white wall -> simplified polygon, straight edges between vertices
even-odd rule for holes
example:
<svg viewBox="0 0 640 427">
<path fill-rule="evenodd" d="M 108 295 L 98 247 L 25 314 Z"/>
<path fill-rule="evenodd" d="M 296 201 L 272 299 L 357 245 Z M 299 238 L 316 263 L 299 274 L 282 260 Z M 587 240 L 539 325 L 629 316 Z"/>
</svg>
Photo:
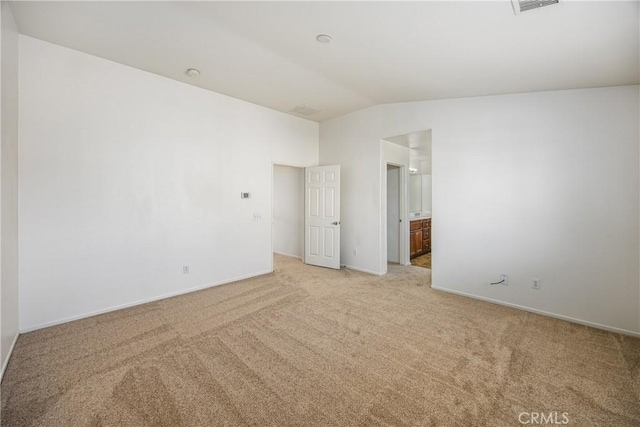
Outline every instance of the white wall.
<svg viewBox="0 0 640 427">
<path fill-rule="evenodd" d="M 380 105 L 321 123 L 320 162 L 343 164 L 343 263 L 381 272 L 380 257 L 381 245 L 379 229 L 387 224 L 381 219 L 381 192 L 380 138 L 425 129 L 433 129 L 432 163 L 433 199 L 433 287 L 523 307 L 623 331 L 640 332 L 639 240 L 639 91 L 637 86 L 618 87 Z M 487 284 L 503 273 L 510 275 L 510 287 L 491 287 Z M 541 278 L 542 290 L 531 290 L 530 279 Z M 351 254 L 358 247 L 364 255 L 357 257 Z"/>
<path fill-rule="evenodd" d="M 7 2 L 1 2 L 1 46 L 0 69 L 1 83 L 0 89 L 1 95 L 0 106 L 1 114 L 0 211 L 0 255 L 1 260 L 0 325 L 1 334 L 0 347 L 0 380 L 8 361 L 9 356 L 18 335 L 19 326 L 18 303 L 18 141 L 18 32 L 10 9 Z"/>
<path fill-rule="evenodd" d="M 23 331 L 95 313 L 271 271 L 271 178 L 273 161 L 291 164 L 318 164 L 318 124 L 35 39 L 20 36 L 20 326 Z M 252 193 L 249 200 L 239 199 L 242 191 Z M 190 274 L 183 274 L 183 265 L 190 265 Z M 262 215 L 259 221 L 252 220 L 255 213 Z M 175 64 L 184 68 L 193 64 Z"/>
<path fill-rule="evenodd" d="M 273 249 L 275 253 L 302 258 L 304 253 L 304 168 L 275 165 L 273 179 Z"/>
<path fill-rule="evenodd" d="M 400 192 L 399 188 L 400 182 L 400 167 L 387 166 L 387 191 L 386 195 L 387 205 L 387 262 L 400 263 L 399 253 L 400 224 Z"/>
</svg>

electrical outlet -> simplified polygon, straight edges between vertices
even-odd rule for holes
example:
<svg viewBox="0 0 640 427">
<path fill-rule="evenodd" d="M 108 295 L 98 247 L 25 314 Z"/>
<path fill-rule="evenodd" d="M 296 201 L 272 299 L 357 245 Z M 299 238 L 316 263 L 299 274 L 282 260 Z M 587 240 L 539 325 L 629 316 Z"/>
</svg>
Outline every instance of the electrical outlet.
<svg viewBox="0 0 640 427">
<path fill-rule="evenodd" d="M 540 279 L 534 278 L 532 280 L 532 289 L 539 290 L 540 290 Z"/>
<path fill-rule="evenodd" d="M 183 267 L 183 274 L 189 274 L 190 272 L 189 267 L 190 266 L 186 265 L 184 266 Z"/>
<path fill-rule="evenodd" d="M 500 277 L 501 284 L 504 286 L 508 286 L 509 285 L 508 276 L 509 275 L 501 274 Z"/>
</svg>

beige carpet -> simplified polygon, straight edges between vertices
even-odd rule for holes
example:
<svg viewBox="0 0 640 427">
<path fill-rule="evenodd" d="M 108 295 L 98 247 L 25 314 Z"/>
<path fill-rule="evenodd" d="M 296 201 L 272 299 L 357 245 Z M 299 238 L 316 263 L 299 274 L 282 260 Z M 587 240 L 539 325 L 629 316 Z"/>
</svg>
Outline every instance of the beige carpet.
<svg viewBox="0 0 640 427">
<path fill-rule="evenodd" d="M 404 425 L 419 426 L 519 426 L 520 412 L 556 412 L 560 422 L 565 411 L 572 426 L 640 426 L 640 340 L 432 290 L 429 286 L 429 269 L 393 266 L 387 276 L 381 278 L 346 270 L 336 271 L 302 265 L 299 260 L 277 256 L 276 273 L 21 335 L 2 384 L 2 426 L 207 426 L 211 425 L 332 426 Z"/>
</svg>

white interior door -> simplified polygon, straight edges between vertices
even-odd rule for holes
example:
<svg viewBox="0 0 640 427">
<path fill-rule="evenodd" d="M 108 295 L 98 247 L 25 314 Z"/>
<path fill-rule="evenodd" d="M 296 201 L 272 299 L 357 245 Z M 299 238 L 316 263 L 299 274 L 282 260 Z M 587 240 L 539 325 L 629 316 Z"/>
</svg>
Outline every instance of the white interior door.
<svg viewBox="0 0 640 427">
<path fill-rule="evenodd" d="M 305 264 L 340 269 L 340 165 L 310 167 L 305 169 Z"/>
</svg>

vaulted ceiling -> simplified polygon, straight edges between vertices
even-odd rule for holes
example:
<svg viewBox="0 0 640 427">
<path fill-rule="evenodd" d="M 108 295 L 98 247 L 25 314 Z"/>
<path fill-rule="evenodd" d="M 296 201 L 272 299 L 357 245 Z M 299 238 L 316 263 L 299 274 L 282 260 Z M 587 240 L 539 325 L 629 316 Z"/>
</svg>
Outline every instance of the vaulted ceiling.
<svg viewBox="0 0 640 427">
<path fill-rule="evenodd" d="M 509 0 L 487 2 L 83 2 L 11 2 L 20 33 L 288 113 L 301 104 L 321 111 L 306 117 L 311 120 L 320 121 L 375 104 L 550 90 L 640 84 L 639 51 L 639 2 L 561 0 L 559 4 L 515 15 Z M 329 34 L 333 40 L 328 44 L 317 43 L 318 34 Z M 184 72 L 191 67 L 200 69 L 200 77 L 188 77 Z"/>
</svg>

